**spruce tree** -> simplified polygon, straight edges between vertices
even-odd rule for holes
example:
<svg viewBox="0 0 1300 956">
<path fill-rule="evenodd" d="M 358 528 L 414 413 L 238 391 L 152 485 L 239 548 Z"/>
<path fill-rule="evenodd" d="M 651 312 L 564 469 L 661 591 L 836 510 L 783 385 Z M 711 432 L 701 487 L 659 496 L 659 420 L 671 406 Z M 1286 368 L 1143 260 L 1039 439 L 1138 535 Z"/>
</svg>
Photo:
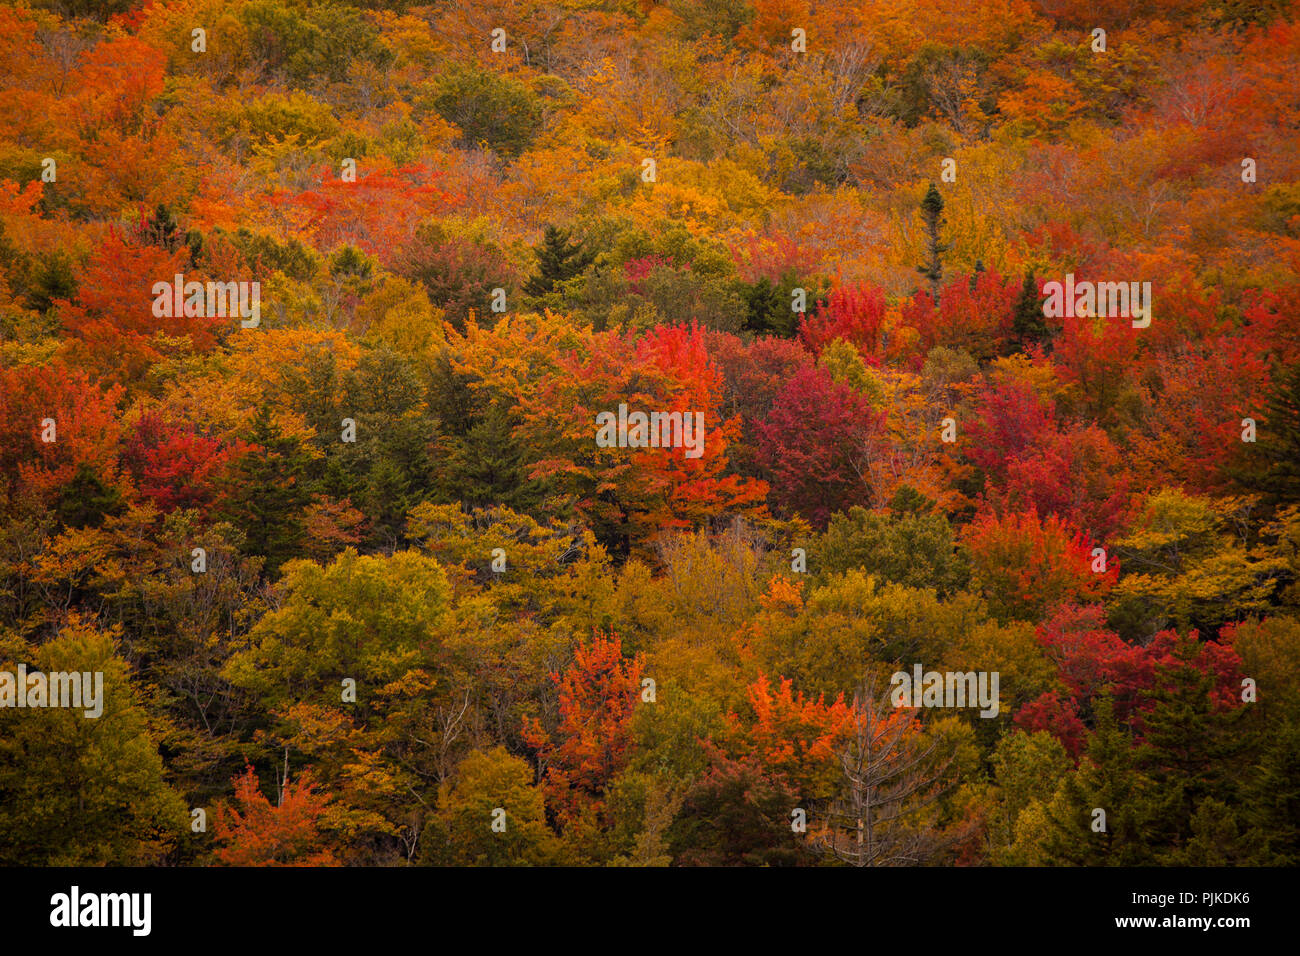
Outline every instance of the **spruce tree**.
<svg viewBox="0 0 1300 956">
<path fill-rule="evenodd" d="M 1240 814 L 1248 825 L 1247 833 L 1260 845 L 1251 862 L 1260 865 L 1294 866 L 1300 863 L 1300 724 L 1288 721 L 1272 727 L 1269 741 L 1245 782 Z"/>
<path fill-rule="evenodd" d="M 442 488 L 447 499 L 460 501 L 469 507 L 488 507 L 502 505 L 521 511 L 531 511 L 540 504 L 546 483 L 530 480 L 526 452 L 514 435 L 515 415 L 500 402 L 492 402 L 478 414 L 464 436 L 448 438 L 442 445 L 444 453 Z"/>
<path fill-rule="evenodd" d="M 1255 444 L 1245 446 L 1250 457 L 1246 465 L 1232 470 L 1233 476 L 1248 488 L 1263 493 L 1265 506 L 1276 509 L 1300 503 L 1300 364 L 1281 368 L 1275 375 L 1273 385 Z"/>
<path fill-rule="evenodd" d="M 594 260 L 594 254 L 586 250 L 584 242 L 571 242 L 571 232 L 549 224 L 545 230 L 542 244 L 534 248 L 538 259 L 539 273 L 528 280 L 524 286 L 525 293 L 531 296 L 542 296 L 553 292 L 558 284 L 580 275 Z"/>
<path fill-rule="evenodd" d="M 149 243 L 171 251 L 177 249 L 183 240 L 179 225 L 168 207 L 164 204 L 158 204 L 152 215 L 143 219 L 140 226 L 140 233 Z"/>
<path fill-rule="evenodd" d="M 1042 303 L 1039 294 L 1036 277 L 1032 271 L 1025 274 L 1021 291 L 1013 307 L 1013 337 L 1022 350 L 1035 344 L 1047 344 L 1050 339 L 1049 330 L 1044 319 Z"/>
<path fill-rule="evenodd" d="M 941 255 L 950 247 L 939 240 L 939 233 L 945 222 L 943 216 L 944 202 L 935 184 L 932 181 L 921 203 L 921 212 L 926 231 L 926 262 L 917 266 L 918 271 L 929 280 L 933 296 L 937 302 L 943 271 Z"/>
<path fill-rule="evenodd" d="M 745 329 L 760 335 L 773 333 L 789 337 L 793 328 L 793 316 L 786 301 L 781 298 L 781 289 L 765 276 L 759 278 L 751 285 L 743 286 L 742 293 L 746 306 L 746 314 Z"/>
<path fill-rule="evenodd" d="M 66 526 L 75 528 L 98 527 L 103 521 L 105 516 L 119 514 L 125 506 L 120 492 L 116 487 L 106 484 L 90 464 L 83 462 L 79 466 L 71 481 L 62 489 L 55 510 L 59 518 Z"/>
<path fill-rule="evenodd" d="M 1237 814 L 1232 807 L 1216 799 L 1207 798 L 1198 805 L 1189 825 L 1190 835 L 1184 846 L 1167 854 L 1163 859 L 1164 864 L 1178 866 L 1230 866 L 1249 862 L 1255 852 L 1250 844 L 1258 841 L 1259 834 L 1242 835 Z"/>
<path fill-rule="evenodd" d="M 231 485 L 225 508 L 227 519 L 245 534 L 245 552 L 265 557 L 267 573 L 276 571 L 284 561 L 296 555 L 303 533 L 303 510 L 311 498 L 303 483 L 310 457 L 298 439 L 285 435 L 272 419 L 268 405 L 262 405 L 242 439 L 256 448 L 243 456 L 232 472 Z"/>
<path fill-rule="evenodd" d="M 37 259 L 28 279 L 24 302 L 27 308 L 42 313 L 52 308 L 55 301 L 61 299 L 73 300 L 78 293 L 77 271 L 71 256 L 62 250 L 57 249 Z"/>
<path fill-rule="evenodd" d="M 1138 768 L 1132 740 L 1117 724 L 1110 699 L 1102 698 L 1096 704 L 1096 726 L 1077 769 L 1063 780 L 1047 809 L 1046 831 L 1041 842 L 1046 863 L 1056 865 L 1097 866 L 1132 866 L 1153 864 L 1155 835 L 1158 822 L 1170 812 L 1169 801 Z M 1097 809 L 1105 812 L 1105 830 L 1094 829 Z"/>
<path fill-rule="evenodd" d="M 1159 669 L 1156 686 L 1149 694 L 1155 705 L 1143 717 L 1144 741 L 1139 766 L 1171 805 L 1171 811 L 1163 821 L 1161 842 L 1169 846 L 1167 862 L 1178 862 L 1180 852 L 1194 836 L 1191 825 L 1204 801 L 1215 798 L 1237 806 L 1239 782 L 1245 775 L 1254 740 L 1243 722 L 1248 712 L 1243 708 L 1220 708 L 1214 704 L 1215 675 L 1207 673 L 1194 663 L 1200 644 L 1194 637 L 1181 641 L 1174 652 L 1180 663 Z"/>
</svg>

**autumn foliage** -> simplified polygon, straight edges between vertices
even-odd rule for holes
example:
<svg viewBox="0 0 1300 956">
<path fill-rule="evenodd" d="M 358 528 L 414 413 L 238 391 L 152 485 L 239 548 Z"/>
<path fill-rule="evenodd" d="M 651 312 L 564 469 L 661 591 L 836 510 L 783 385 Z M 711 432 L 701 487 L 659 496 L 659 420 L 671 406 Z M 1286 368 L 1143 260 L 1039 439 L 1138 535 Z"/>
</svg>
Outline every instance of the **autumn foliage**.
<svg viewBox="0 0 1300 956">
<path fill-rule="evenodd" d="M 126 0 L 0 6 L 0 672 L 23 661 L 107 674 L 109 711 L 95 728 L 0 707 L 0 865 L 317 866 L 1297 865 L 1300 693 L 1300 84 L 1300 11 L 1295 3 L 753 0 L 406 4 L 332 0 Z M 891 678 L 919 669 L 949 677 L 1000 677 L 996 714 L 956 699 L 916 708 L 893 701 Z M 159 309 L 175 280 L 257 290 L 259 319 L 214 307 Z M 605 429 L 623 413 L 667 424 L 646 443 Z M 1121 804 L 1103 841 L 1078 813 Z M 1050 291 L 1109 287 L 1108 308 Z M 1150 287 L 1150 309 L 1119 308 L 1118 295 Z M 212 808 L 212 830 L 187 829 L 186 808 Z"/>
<path fill-rule="evenodd" d="M 280 800 L 274 806 L 263 793 L 256 772 L 249 766 L 235 781 L 234 805 L 219 807 L 214 823 L 214 837 L 221 845 L 214 855 L 221 864 L 231 866 L 320 866 L 335 865 L 336 861 L 330 851 L 322 846 L 321 819 L 330 797 L 317 792 L 309 774 L 304 773 L 295 781 L 284 781 Z"/>
</svg>

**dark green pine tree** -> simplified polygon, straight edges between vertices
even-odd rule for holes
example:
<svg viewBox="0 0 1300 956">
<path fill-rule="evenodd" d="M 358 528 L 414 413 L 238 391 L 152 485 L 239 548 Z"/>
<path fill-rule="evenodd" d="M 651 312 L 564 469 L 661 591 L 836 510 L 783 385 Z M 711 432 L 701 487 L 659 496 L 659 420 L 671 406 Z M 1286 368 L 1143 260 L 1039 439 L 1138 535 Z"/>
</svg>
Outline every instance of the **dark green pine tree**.
<svg viewBox="0 0 1300 956">
<path fill-rule="evenodd" d="M 183 233 L 177 220 L 167 205 L 158 203 L 153 214 L 142 219 L 139 228 L 140 237 L 145 241 L 170 251 L 175 251 L 183 245 L 188 246 L 192 262 L 197 262 L 202 253 L 204 244 L 202 234 L 195 230 Z"/>
<path fill-rule="evenodd" d="M 78 289 L 75 266 L 71 257 L 62 250 L 55 250 L 38 258 L 32 268 L 27 284 L 24 304 L 31 310 L 43 313 L 52 308 L 55 300 L 64 299 L 71 300 L 76 297 Z"/>
<path fill-rule="evenodd" d="M 173 251 L 178 248 L 183 239 L 178 222 L 165 204 L 158 204 L 153 214 L 143 219 L 140 225 L 140 234 L 151 244 Z"/>
<path fill-rule="evenodd" d="M 1290 866 L 1300 864 L 1300 724 L 1288 720 L 1270 728 L 1269 741 L 1256 765 L 1247 776 L 1240 814 L 1246 825 L 1246 834 L 1258 848 L 1250 862 L 1257 865 Z"/>
<path fill-rule="evenodd" d="M 519 512 L 534 513 L 548 491 L 548 482 L 529 479 L 529 457 L 515 434 L 517 418 L 506 396 L 485 397 L 469 388 L 469 379 L 453 370 L 444 354 L 433 363 L 430 403 L 439 435 L 436 441 L 434 491 L 440 500 L 476 507 L 503 505 Z"/>
<path fill-rule="evenodd" d="M 817 311 L 819 299 L 827 290 L 820 280 L 811 276 L 803 277 L 792 267 L 785 270 L 777 282 L 763 275 L 750 284 L 736 279 L 740 294 L 745 303 L 746 311 L 744 330 L 759 335 L 771 335 L 787 338 L 793 337 L 804 314 Z M 803 312 L 794 312 L 795 289 L 803 289 Z"/>
<path fill-rule="evenodd" d="M 125 507 L 121 494 L 116 488 L 105 484 L 93 467 L 83 461 L 71 480 L 62 490 L 55 510 L 59 518 L 66 526 L 75 528 L 98 527 L 106 515 L 118 515 Z"/>
<path fill-rule="evenodd" d="M 549 224 L 545 229 L 543 241 L 535 250 L 538 260 L 539 272 L 528 280 L 524 286 L 525 293 L 531 296 L 543 296 L 555 291 L 556 285 L 579 275 L 594 261 L 594 254 L 587 250 L 583 242 L 571 242 L 571 232 Z"/>
<path fill-rule="evenodd" d="M 545 483 L 529 480 L 527 455 L 514 435 L 514 417 L 501 401 L 492 401 L 474 420 L 463 436 L 450 436 L 439 445 L 445 450 L 442 490 L 448 498 L 473 507 L 487 507 L 502 505 L 521 512 L 533 513 L 540 505 L 546 489 Z"/>
<path fill-rule="evenodd" d="M 1300 364 L 1278 369 L 1255 444 L 1243 443 L 1243 455 L 1247 456 L 1244 464 L 1232 470 L 1232 476 L 1248 488 L 1263 494 L 1264 504 L 1272 510 L 1300 503 Z"/>
<path fill-rule="evenodd" d="M 328 453 L 344 462 L 350 472 L 358 478 L 361 486 L 347 494 L 362 511 L 370 523 L 371 543 L 383 548 L 395 547 L 401 541 L 406 522 L 406 512 L 417 503 L 430 497 L 436 472 L 429 448 L 438 423 L 426 407 L 426 384 L 413 360 L 383 345 L 371 350 L 345 379 L 345 404 L 358 425 L 355 443 L 332 442 Z"/>
<path fill-rule="evenodd" d="M 751 285 L 745 285 L 741 291 L 746 305 L 746 316 L 745 329 L 760 335 L 774 333 L 789 336 L 788 328 L 793 328 L 793 316 L 787 303 L 782 301 L 780 287 L 764 276 L 759 278 Z M 786 319 L 786 315 L 791 315 L 782 328 L 776 328 L 776 323 Z"/>
<path fill-rule="evenodd" d="M 250 427 L 241 438 L 256 448 L 241 458 L 232 471 L 223 515 L 245 534 L 245 552 L 265 557 L 267 574 L 273 573 L 289 558 L 296 556 L 303 534 L 303 511 L 311 498 L 303 482 L 311 458 L 298 440 L 283 433 L 273 420 L 268 406 L 263 405 L 259 409 Z"/>
<path fill-rule="evenodd" d="M 1139 768 L 1131 737 L 1116 724 L 1110 699 L 1102 698 L 1095 704 L 1096 724 L 1078 768 L 1064 779 L 1048 807 L 1048 823 L 1042 846 L 1047 862 L 1053 865 L 1097 866 L 1125 866 L 1152 865 L 1155 861 L 1153 844 L 1159 821 L 1170 812 L 1169 802 Z M 1105 811 L 1105 831 L 1093 831 L 1096 808 Z"/>
<path fill-rule="evenodd" d="M 940 231 L 945 224 L 943 216 L 944 202 L 935 184 L 931 182 L 920 206 L 923 221 L 926 231 L 926 262 L 917 266 L 918 271 L 929 281 L 934 299 L 938 300 L 940 283 L 942 279 L 943 271 L 941 256 L 950 247 L 939 239 Z"/>
<path fill-rule="evenodd" d="M 411 494 L 411 482 L 397 461 L 385 457 L 377 460 L 367 476 L 367 481 L 358 501 L 370 523 L 369 542 L 382 548 L 397 548 L 401 540 L 408 510 L 414 503 Z"/>
<path fill-rule="evenodd" d="M 1259 833 L 1242 834 L 1238 815 L 1233 808 L 1215 798 L 1207 798 L 1198 805 L 1190 823 L 1190 836 L 1184 846 L 1165 855 L 1163 861 L 1170 865 L 1183 866 L 1231 866 L 1251 862 L 1259 851 L 1253 844 L 1258 843 Z"/>
<path fill-rule="evenodd" d="M 1139 767 L 1173 804 L 1172 811 L 1163 821 L 1161 842 L 1169 846 L 1169 862 L 1176 862 L 1193 835 L 1192 825 L 1203 802 L 1212 799 L 1234 806 L 1239 804 L 1238 784 L 1245 776 L 1256 738 L 1245 722 L 1249 712 L 1246 708 L 1217 709 L 1212 699 L 1216 678 L 1194 664 L 1200 643 L 1193 637 L 1179 642 L 1174 652 L 1180 663 L 1161 669 L 1151 696 L 1155 706 L 1143 717 L 1144 740 Z"/>
<path fill-rule="evenodd" d="M 1050 332 L 1044 319 L 1042 301 L 1039 294 L 1036 276 L 1031 272 L 1026 273 L 1020 293 L 1013 307 L 1013 319 L 1012 328 L 1013 338 L 1022 350 L 1036 344 L 1041 344 L 1046 348 L 1050 341 Z"/>
</svg>

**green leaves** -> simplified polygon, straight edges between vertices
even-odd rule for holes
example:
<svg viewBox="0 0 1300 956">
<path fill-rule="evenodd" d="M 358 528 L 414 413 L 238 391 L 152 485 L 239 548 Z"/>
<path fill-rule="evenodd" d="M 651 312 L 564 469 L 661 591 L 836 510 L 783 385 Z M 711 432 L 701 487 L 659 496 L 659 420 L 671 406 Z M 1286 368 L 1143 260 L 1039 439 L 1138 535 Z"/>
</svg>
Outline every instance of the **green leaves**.
<svg viewBox="0 0 1300 956">
<path fill-rule="evenodd" d="M 350 547 L 325 567 L 309 561 L 295 561 L 285 566 L 281 608 L 265 616 L 247 637 L 248 648 L 233 658 L 226 670 L 232 681 L 278 704 L 293 699 L 338 702 L 340 680 L 349 677 L 369 684 L 369 690 L 395 680 L 411 669 L 434 660 L 449 609 L 450 585 L 437 561 L 408 550 L 388 557 L 359 555 Z"/>
<path fill-rule="evenodd" d="M 457 69 L 438 79 L 431 101 L 433 107 L 445 119 L 460 128 L 464 146 L 473 147 L 481 144 L 508 158 L 516 157 L 529 146 L 542 126 L 542 101 L 528 85 L 514 78 L 488 70 L 470 67 Z"/>
<path fill-rule="evenodd" d="M 157 865 L 185 830 L 187 814 L 181 798 L 168 785 L 151 721 L 130 680 L 127 662 L 118 656 L 115 638 L 74 615 L 56 637 L 36 648 L 12 637 L 0 637 L 0 669 L 12 673 L 20 662 L 28 664 L 29 671 L 102 673 L 101 716 L 89 719 L 82 708 L 0 709 L 0 834 L 0 864 L 31 866 Z"/>
</svg>

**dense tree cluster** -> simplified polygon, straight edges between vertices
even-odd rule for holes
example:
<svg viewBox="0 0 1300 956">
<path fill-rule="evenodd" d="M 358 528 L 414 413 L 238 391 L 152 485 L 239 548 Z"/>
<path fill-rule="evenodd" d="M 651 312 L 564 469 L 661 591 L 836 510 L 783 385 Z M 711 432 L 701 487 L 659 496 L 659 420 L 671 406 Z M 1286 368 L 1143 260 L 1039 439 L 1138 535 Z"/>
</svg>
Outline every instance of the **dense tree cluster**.
<svg viewBox="0 0 1300 956">
<path fill-rule="evenodd" d="M 105 713 L 0 708 L 0 864 L 355 865 L 1300 864 L 1300 35 L 1293 3 L 788 0 L 313 2 L 298 0 L 120 0 L 0 6 L 0 669 L 102 671 Z M 999 711 L 894 706 L 889 677 L 918 663 L 927 670 L 1000 674 Z M 598 443 L 595 420 L 622 407 L 702 414 L 701 452 Z M 1150 316 L 1045 315 L 1044 284 L 1065 278 L 1152 283 Z M 158 316 L 155 282 L 259 282 L 260 323 L 204 312 Z"/>
</svg>

